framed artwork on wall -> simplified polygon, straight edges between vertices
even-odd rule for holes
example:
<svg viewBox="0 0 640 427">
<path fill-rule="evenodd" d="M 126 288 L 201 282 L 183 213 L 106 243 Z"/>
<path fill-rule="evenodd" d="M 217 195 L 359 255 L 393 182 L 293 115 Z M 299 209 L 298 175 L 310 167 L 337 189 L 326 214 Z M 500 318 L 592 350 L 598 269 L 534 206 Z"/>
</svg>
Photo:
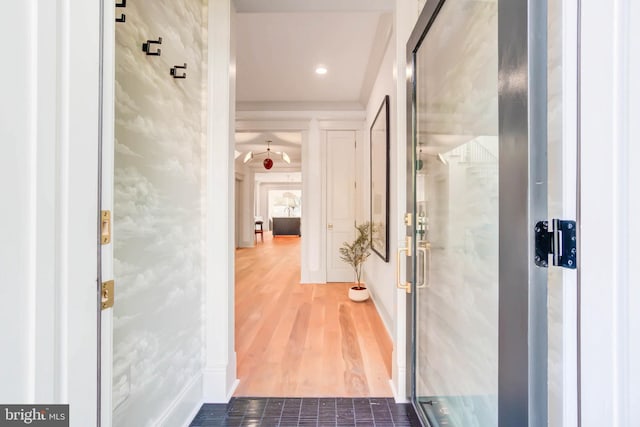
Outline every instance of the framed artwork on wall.
<svg viewBox="0 0 640 427">
<path fill-rule="evenodd" d="M 389 96 L 386 94 L 370 128 L 370 220 L 372 228 L 371 235 L 371 249 L 387 263 L 389 259 L 389 172 L 390 163 L 389 156 L 390 144 L 389 121 Z"/>
</svg>

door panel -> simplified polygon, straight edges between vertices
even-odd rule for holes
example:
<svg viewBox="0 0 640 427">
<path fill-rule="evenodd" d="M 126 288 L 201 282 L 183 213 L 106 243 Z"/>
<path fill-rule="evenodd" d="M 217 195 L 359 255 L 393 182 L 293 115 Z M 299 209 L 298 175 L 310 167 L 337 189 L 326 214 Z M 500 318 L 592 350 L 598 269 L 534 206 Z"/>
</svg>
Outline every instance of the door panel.
<svg viewBox="0 0 640 427">
<path fill-rule="evenodd" d="M 353 269 L 339 258 L 339 249 L 343 242 L 353 240 L 354 236 L 356 191 L 355 186 L 355 131 L 327 131 L 327 138 L 326 201 L 327 225 L 326 235 L 327 249 L 327 282 L 350 282 L 354 280 Z"/>
<path fill-rule="evenodd" d="M 418 408 L 432 425 L 473 426 L 497 426 L 498 356 L 498 84 L 497 4 L 492 2 L 446 1 L 416 54 L 416 116 L 415 271 L 415 397 Z M 451 31 L 462 27 L 466 31 Z"/>
<path fill-rule="evenodd" d="M 98 310 L 97 265 L 98 180 L 97 169 L 98 147 L 98 56 L 99 32 L 97 24 L 100 14 L 98 3 L 76 0 L 54 2 L 26 1 L 3 2 L 0 30 L 6 60 L 1 72 L 0 91 L 3 101 L 0 107 L 0 191 L 3 209 L 0 215 L 0 334 L 2 338 L 0 361 L 0 400 L 5 404 L 70 404 L 70 427 L 90 426 L 96 423 L 98 390 L 96 355 L 98 350 L 97 319 Z M 2 425 L 28 425 L 26 421 L 8 421 Z"/>
<path fill-rule="evenodd" d="M 533 232 L 535 222 L 553 218 L 574 219 L 576 202 L 575 111 L 576 42 L 563 29 L 566 25 L 575 28 L 571 6 L 557 0 L 541 3 L 530 0 L 507 2 L 444 1 L 428 3 L 407 45 L 408 63 L 413 65 L 407 87 L 411 119 L 408 123 L 408 167 L 413 173 L 407 189 L 408 209 L 415 219 L 406 230 L 413 239 L 411 317 L 412 337 L 412 401 L 423 421 L 432 426 L 575 425 L 577 401 L 577 307 L 575 272 L 535 266 Z"/>
</svg>

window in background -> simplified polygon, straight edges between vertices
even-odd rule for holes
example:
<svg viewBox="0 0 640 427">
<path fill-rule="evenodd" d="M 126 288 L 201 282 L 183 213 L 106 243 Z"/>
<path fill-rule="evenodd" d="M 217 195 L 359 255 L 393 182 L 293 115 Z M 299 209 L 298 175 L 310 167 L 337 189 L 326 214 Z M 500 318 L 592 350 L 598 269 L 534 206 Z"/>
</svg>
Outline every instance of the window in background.
<svg viewBox="0 0 640 427">
<path fill-rule="evenodd" d="M 270 190 L 268 193 L 268 213 L 270 218 L 277 217 L 301 217 L 301 190 Z"/>
</svg>

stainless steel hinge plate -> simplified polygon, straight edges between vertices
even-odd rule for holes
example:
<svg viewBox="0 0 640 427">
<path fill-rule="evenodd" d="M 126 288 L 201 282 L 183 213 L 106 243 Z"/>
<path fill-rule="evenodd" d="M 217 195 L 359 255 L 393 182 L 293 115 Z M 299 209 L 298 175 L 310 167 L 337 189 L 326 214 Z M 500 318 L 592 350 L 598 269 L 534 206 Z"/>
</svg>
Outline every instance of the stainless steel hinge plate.
<svg viewBox="0 0 640 427">
<path fill-rule="evenodd" d="M 577 252 L 576 229 L 576 222 L 566 220 L 552 219 L 552 229 L 550 230 L 548 221 L 540 221 L 536 223 L 535 230 L 535 265 L 542 267 L 548 267 L 550 253 L 552 256 L 552 265 L 573 269 L 577 268 Z"/>
</svg>

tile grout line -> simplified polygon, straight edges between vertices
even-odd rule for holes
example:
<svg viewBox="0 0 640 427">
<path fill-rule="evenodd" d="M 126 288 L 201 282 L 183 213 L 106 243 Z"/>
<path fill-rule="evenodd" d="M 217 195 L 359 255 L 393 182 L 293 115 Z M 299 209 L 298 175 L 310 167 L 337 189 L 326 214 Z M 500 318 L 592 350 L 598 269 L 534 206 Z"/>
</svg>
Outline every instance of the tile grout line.
<svg viewBox="0 0 640 427">
<path fill-rule="evenodd" d="M 396 404 L 392 399 L 384 398 L 284 398 L 265 398 L 253 397 L 239 400 L 232 399 L 228 404 L 212 404 L 203 405 L 199 413 L 192 422 L 194 427 L 211 427 L 223 425 L 226 420 L 233 421 L 233 425 L 271 425 L 284 427 L 305 426 L 329 427 L 339 425 L 338 417 L 341 413 L 340 425 L 359 425 L 387 427 L 396 426 L 410 426 L 413 422 L 406 412 L 406 404 Z M 295 400 L 298 404 L 297 413 L 287 413 L 296 417 L 287 421 L 288 425 L 284 425 L 285 406 Z M 313 404 L 317 405 L 313 415 L 308 409 Z M 344 417 L 349 411 L 352 415 Z M 278 410 L 274 411 L 274 403 Z M 356 409 L 360 410 L 356 415 Z"/>
</svg>

